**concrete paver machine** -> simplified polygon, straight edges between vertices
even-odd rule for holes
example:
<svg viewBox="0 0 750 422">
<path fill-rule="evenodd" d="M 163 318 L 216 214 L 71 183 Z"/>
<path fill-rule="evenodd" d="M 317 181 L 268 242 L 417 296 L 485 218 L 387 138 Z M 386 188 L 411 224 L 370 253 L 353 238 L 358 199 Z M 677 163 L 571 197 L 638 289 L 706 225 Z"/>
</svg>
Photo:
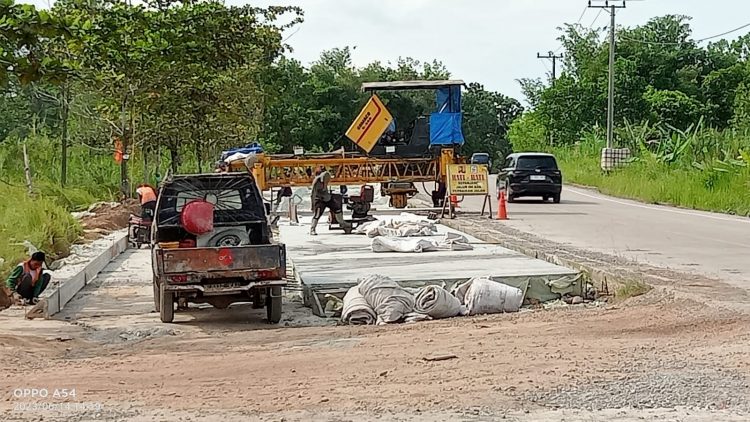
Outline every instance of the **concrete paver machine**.
<svg viewBox="0 0 750 422">
<path fill-rule="evenodd" d="M 460 148 L 464 142 L 462 130 L 461 89 L 466 85 L 460 80 L 439 81 L 404 81 L 363 83 L 362 91 L 372 93 L 366 105 L 345 134 L 352 142 L 351 146 L 335 152 L 319 154 L 307 154 L 299 148 L 292 154 L 257 154 L 252 171 L 261 190 L 279 189 L 289 193 L 291 187 L 310 186 L 319 170 L 325 169 L 332 174 L 331 185 L 363 185 L 379 183 L 382 196 L 390 196 L 390 206 L 401 209 L 406 208 L 408 200 L 418 193 L 415 183 L 434 182 L 434 189 L 432 193 L 433 206 L 440 208 L 445 197 L 447 165 L 466 162 L 460 155 Z M 376 93 L 380 91 L 409 91 L 414 90 L 435 90 L 436 106 L 435 111 L 425 116 L 419 116 L 406 127 L 397 127 L 393 117 Z M 366 216 L 373 195 L 363 195 L 346 205 L 360 217 Z M 245 170 L 243 162 L 231 164 L 233 170 Z"/>
</svg>

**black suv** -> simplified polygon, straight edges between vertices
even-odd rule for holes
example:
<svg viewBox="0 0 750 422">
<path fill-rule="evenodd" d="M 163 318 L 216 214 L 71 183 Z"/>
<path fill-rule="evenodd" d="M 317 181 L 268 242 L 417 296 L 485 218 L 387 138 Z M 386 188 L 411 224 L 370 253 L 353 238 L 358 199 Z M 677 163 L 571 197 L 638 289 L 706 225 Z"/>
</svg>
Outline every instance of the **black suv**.
<svg viewBox="0 0 750 422">
<path fill-rule="evenodd" d="M 554 203 L 559 203 L 562 189 L 562 174 L 553 155 L 544 153 L 517 153 L 507 156 L 504 168 L 500 170 L 497 179 L 497 190 L 499 195 L 501 190 L 505 190 L 508 202 L 514 202 L 515 198 L 535 196 L 542 197 L 545 201 L 552 199 Z"/>
</svg>

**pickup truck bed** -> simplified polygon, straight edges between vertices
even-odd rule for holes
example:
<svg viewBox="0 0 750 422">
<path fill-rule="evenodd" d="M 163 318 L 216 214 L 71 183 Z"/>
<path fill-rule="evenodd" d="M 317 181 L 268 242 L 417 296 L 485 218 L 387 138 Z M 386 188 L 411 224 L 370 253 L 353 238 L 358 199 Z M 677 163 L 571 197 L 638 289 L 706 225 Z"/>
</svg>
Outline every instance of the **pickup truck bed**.
<svg viewBox="0 0 750 422">
<path fill-rule="evenodd" d="M 285 256 L 284 245 L 275 244 L 232 247 L 212 248 L 165 249 L 155 248 L 156 261 L 160 268 L 160 273 L 168 277 L 174 275 L 187 275 L 191 283 L 198 283 L 204 280 L 241 277 L 250 280 L 256 279 L 258 274 L 265 278 L 270 278 L 269 272 L 273 273 L 280 278 L 284 278 Z"/>
</svg>

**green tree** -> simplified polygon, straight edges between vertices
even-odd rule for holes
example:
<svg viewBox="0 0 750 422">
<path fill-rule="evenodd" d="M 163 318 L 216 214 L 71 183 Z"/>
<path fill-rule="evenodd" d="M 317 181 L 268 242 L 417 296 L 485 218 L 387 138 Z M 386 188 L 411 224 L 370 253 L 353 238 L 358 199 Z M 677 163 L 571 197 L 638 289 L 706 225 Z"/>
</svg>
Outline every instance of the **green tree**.
<svg viewBox="0 0 750 422">
<path fill-rule="evenodd" d="M 496 163 L 501 163 L 505 156 L 511 152 L 512 148 L 508 138 L 508 131 L 511 125 L 523 112 L 523 108 L 517 100 L 496 92 L 486 91 L 481 84 L 471 83 L 464 97 L 464 134 L 466 141 L 463 152 L 468 156 L 476 152 L 488 152 Z"/>
</svg>

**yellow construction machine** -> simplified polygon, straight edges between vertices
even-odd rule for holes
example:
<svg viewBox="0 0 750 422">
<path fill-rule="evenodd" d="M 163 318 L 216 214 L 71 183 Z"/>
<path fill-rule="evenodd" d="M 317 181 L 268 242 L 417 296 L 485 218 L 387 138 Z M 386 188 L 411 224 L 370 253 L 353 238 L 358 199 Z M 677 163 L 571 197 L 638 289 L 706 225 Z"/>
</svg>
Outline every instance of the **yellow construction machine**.
<svg viewBox="0 0 750 422">
<path fill-rule="evenodd" d="M 440 207 L 445 199 L 447 166 L 466 162 L 460 155 L 460 148 L 464 141 L 461 126 L 461 88 L 466 85 L 460 80 L 444 81 L 405 81 L 365 83 L 361 88 L 372 96 L 345 135 L 353 141 L 351 149 L 321 154 L 307 154 L 300 148 L 295 148 L 294 154 L 255 154 L 251 170 L 260 189 L 264 191 L 311 185 L 318 172 L 324 169 L 332 174 L 332 185 L 364 185 L 377 183 L 381 184 L 381 195 L 390 197 L 390 205 L 396 208 L 405 208 L 409 199 L 418 193 L 415 183 L 433 182 L 435 188 L 432 192 L 433 206 Z M 395 121 L 375 92 L 395 90 L 436 90 L 436 111 L 427 116 L 421 116 L 404 128 L 396 128 Z M 364 192 L 362 198 L 357 198 L 349 205 L 356 217 L 366 215 L 372 200 L 371 194 L 366 198 Z M 246 170 L 245 163 L 237 162 L 230 164 L 232 170 Z"/>
</svg>

